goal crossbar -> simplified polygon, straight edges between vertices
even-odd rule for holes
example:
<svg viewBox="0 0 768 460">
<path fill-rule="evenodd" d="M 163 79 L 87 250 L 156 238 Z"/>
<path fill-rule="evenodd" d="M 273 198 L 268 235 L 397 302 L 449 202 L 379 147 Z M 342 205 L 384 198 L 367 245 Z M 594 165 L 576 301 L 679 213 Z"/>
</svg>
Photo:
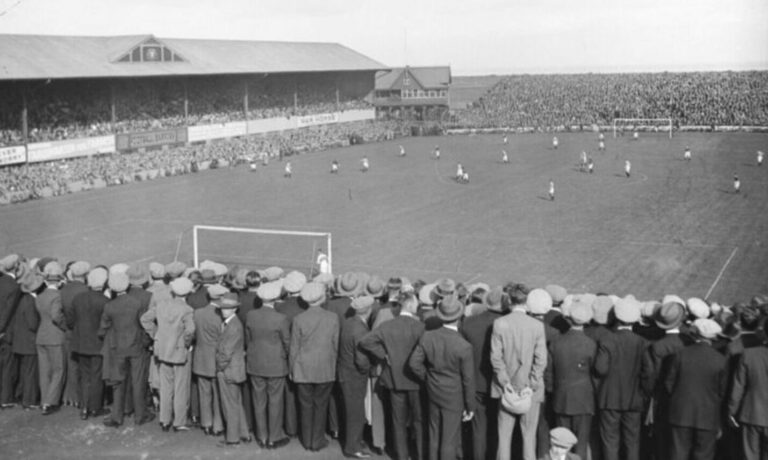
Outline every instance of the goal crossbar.
<svg viewBox="0 0 768 460">
<path fill-rule="evenodd" d="M 193 244 L 194 266 L 199 268 L 199 259 L 198 232 L 201 230 L 220 231 L 236 233 L 264 234 L 273 235 L 299 236 L 318 237 L 322 237 L 327 239 L 327 248 L 328 252 L 327 256 L 329 269 L 332 274 L 332 234 L 329 232 L 291 231 L 289 230 L 260 229 L 237 227 L 202 225 L 193 225 Z"/>
<path fill-rule="evenodd" d="M 653 122 L 652 123 L 664 122 L 663 129 L 668 132 L 669 137 L 672 138 L 673 124 L 672 118 L 617 118 L 613 120 L 613 137 L 616 138 L 619 124 L 631 124 L 634 126 L 646 124 L 645 126 L 652 126 L 645 123 Z"/>
</svg>

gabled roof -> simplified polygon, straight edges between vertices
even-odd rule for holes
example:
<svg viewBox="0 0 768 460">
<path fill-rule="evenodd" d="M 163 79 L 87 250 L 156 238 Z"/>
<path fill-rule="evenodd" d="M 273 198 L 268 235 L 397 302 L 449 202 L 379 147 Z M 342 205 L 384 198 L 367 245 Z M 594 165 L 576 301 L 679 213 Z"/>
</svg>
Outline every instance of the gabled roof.
<svg viewBox="0 0 768 460">
<path fill-rule="evenodd" d="M 381 70 L 388 67 L 339 43 L 278 42 L 159 38 L 149 35 L 99 37 L 20 35 L 0 35 L 0 80 L 20 79 L 79 78 L 230 74 Z M 154 43 L 176 55 L 180 59 L 121 62 L 119 60 L 137 47 Z"/>
<path fill-rule="evenodd" d="M 381 72 L 377 75 L 375 87 L 378 90 L 394 90 L 403 88 L 402 82 L 405 75 L 416 80 L 417 85 L 424 89 L 447 89 L 452 82 L 450 66 L 416 67 L 407 66 L 403 68 L 394 68 L 390 71 Z"/>
</svg>

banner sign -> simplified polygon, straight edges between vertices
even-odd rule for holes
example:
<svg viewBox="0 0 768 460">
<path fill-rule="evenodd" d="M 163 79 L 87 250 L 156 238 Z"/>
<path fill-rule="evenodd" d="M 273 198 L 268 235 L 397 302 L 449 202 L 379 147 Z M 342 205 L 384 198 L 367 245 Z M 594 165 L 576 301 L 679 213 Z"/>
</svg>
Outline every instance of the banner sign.
<svg viewBox="0 0 768 460">
<path fill-rule="evenodd" d="M 300 128 L 310 126 L 333 123 L 337 123 L 339 120 L 339 113 L 327 113 L 323 114 L 318 114 L 305 116 L 301 116 L 296 118 L 297 126 Z"/>
<path fill-rule="evenodd" d="M 339 113 L 339 122 L 347 122 L 367 120 L 375 120 L 375 109 L 358 109 L 345 111 Z"/>
<path fill-rule="evenodd" d="M 295 125 L 294 120 L 284 117 L 279 118 L 271 118 L 251 120 L 247 121 L 247 132 L 249 135 L 254 134 L 260 134 L 269 132 L 290 130 L 291 129 L 295 129 Z"/>
<path fill-rule="evenodd" d="M 148 147 L 154 147 L 172 144 L 183 143 L 187 143 L 187 128 L 177 128 L 172 130 L 155 131 L 121 134 L 117 135 L 116 145 L 118 150 L 130 150 Z"/>
<path fill-rule="evenodd" d="M 196 142 L 215 139 L 242 136 L 246 134 L 246 122 L 242 121 L 222 124 L 200 125 L 188 127 L 188 142 Z"/>
<path fill-rule="evenodd" d="M 67 140 L 28 144 L 28 161 L 31 163 L 40 162 L 98 154 L 115 152 L 115 136 L 100 136 Z"/>
<path fill-rule="evenodd" d="M 23 163 L 26 161 L 26 150 L 24 146 L 14 146 L 10 147 L 6 147 L 0 148 L 0 166 L 10 165 L 14 164 Z"/>
</svg>

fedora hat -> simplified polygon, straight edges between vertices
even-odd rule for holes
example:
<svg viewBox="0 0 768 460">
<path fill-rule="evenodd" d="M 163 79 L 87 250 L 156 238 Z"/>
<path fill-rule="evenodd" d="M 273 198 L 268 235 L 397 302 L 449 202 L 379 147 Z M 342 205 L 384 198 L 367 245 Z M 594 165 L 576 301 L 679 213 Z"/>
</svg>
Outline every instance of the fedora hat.
<svg viewBox="0 0 768 460">
<path fill-rule="evenodd" d="M 346 272 L 339 277 L 336 282 L 336 291 L 339 295 L 346 296 L 355 296 L 361 291 L 360 281 L 357 274 L 354 272 Z"/>
<path fill-rule="evenodd" d="M 464 305 L 454 296 L 450 296 L 442 299 L 437 308 L 436 311 L 438 318 L 445 322 L 453 322 L 463 316 Z"/>
<path fill-rule="evenodd" d="M 433 303 L 437 303 L 440 299 L 445 297 L 452 296 L 456 291 L 456 286 L 455 282 L 451 279 L 447 278 L 442 278 L 435 282 L 435 286 L 430 295 L 431 295 Z"/>
</svg>

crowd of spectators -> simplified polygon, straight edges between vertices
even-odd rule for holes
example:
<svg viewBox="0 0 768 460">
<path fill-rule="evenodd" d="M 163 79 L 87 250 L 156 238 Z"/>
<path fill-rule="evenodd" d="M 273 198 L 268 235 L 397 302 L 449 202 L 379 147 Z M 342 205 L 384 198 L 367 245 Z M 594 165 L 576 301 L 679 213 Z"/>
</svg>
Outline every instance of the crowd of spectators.
<svg viewBox="0 0 768 460">
<path fill-rule="evenodd" d="M 36 163 L 0 168 L 0 201 L 19 201 L 69 193 L 83 188 L 87 189 L 96 186 L 118 185 L 151 178 L 191 173 L 206 167 L 232 166 L 248 161 L 265 153 L 272 157 L 311 152 L 348 145 L 352 143 L 381 141 L 406 134 L 402 126 L 392 122 L 359 121 L 350 123 L 314 126 L 285 132 L 226 139 L 209 143 L 184 145 L 163 149 L 89 156 L 50 162 Z"/>
<path fill-rule="evenodd" d="M 720 72 L 552 75 L 517 75 L 503 78 L 467 110 L 457 112 L 456 125 L 463 127 L 488 128 L 495 127 L 524 127 L 543 128 L 597 125 L 610 125 L 615 118 L 672 118 L 677 126 L 707 126 L 720 125 L 743 126 L 768 126 L 768 71 Z"/>
</svg>

